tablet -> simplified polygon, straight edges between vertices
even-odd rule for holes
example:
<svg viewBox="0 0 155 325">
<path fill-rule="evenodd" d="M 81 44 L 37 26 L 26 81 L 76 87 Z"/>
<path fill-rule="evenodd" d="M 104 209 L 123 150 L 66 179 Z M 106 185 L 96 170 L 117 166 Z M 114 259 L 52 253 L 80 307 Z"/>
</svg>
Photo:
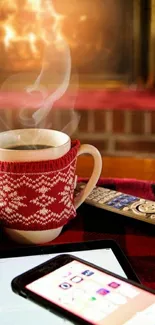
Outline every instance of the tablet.
<svg viewBox="0 0 155 325">
<path fill-rule="evenodd" d="M 97 265 L 124 277 L 139 282 L 139 280 L 127 259 L 115 241 L 109 240 L 103 240 L 99 241 L 95 241 L 80 243 L 64 244 L 49 246 L 28 248 L 5 252 L 8 257 L 4 257 L 4 253 L 1 253 L 0 262 L 0 277 L 1 281 L 0 304 L 0 325 L 27 325 L 32 323 L 38 325 L 58 325 L 67 324 L 68 321 L 53 314 L 19 296 L 14 294 L 11 289 L 11 282 L 14 277 L 36 266 L 61 253 L 70 253 L 87 261 L 92 262 Z M 22 257 L 22 250 L 24 255 Z"/>
</svg>

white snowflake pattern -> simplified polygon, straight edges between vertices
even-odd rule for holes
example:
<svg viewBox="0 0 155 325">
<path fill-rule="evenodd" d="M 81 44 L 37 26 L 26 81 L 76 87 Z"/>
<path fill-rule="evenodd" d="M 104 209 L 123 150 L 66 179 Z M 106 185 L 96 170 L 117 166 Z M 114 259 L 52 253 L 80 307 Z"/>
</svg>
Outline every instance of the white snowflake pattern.
<svg viewBox="0 0 155 325">
<path fill-rule="evenodd" d="M 32 203 L 36 205 L 37 206 L 42 207 L 40 208 L 47 207 L 51 204 L 56 200 L 56 198 L 48 196 L 48 195 L 43 194 L 30 201 Z"/>
<path fill-rule="evenodd" d="M 49 211 L 48 209 L 44 208 L 42 209 L 38 212 L 42 215 L 46 216 Z"/>
<path fill-rule="evenodd" d="M 0 219 L 5 219 L 9 225 L 14 226 L 17 222 L 27 229 L 31 228 L 33 226 L 37 225 L 37 230 L 39 225 L 44 227 L 49 224 L 59 225 L 60 223 L 65 222 L 70 218 L 75 216 L 75 209 L 73 203 L 72 204 L 73 199 L 76 159 L 74 159 L 71 163 L 61 170 L 40 173 L 27 173 L 25 174 L 19 173 L 19 177 L 13 172 L 13 176 L 5 172 L 0 175 L 0 213 L 1 211 Z M 26 215 L 24 209 L 23 207 L 27 208 Z M 60 201 L 62 203 L 59 208 Z M 56 188 L 62 188 L 59 190 Z M 30 194 L 32 198 L 29 198 Z M 23 188 L 25 193 L 23 193 Z M 26 195 L 28 192 L 28 197 Z"/>
<path fill-rule="evenodd" d="M 70 177 L 69 181 L 68 182 L 69 185 L 72 185 L 74 180 L 73 177 Z"/>
<path fill-rule="evenodd" d="M 6 186 L 3 186 L 3 190 L 6 192 L 10 192 L 11 190 L 11 189 L 8 185 L 4 185 Z"/>
<path fill-rule="evenodd" d="M 5 210 L 8 214 L 12 213 L 12 209 L 11 209 L 8 207 L 6 207 Z"/>
<path fill-rule="evenodd" d="M 26 196 L 19 196 L 16 190 L 12 192 L 12 191 L 10 187 L 6 185 L 6 186 L 3 187 L 3 192 L 1 189 L 0 194 L 0 207 L 3 208 L 6 213 L 9 214 L 13 213 L 13 212 L 18 210 L 19 207 L 26 207 L 27 205 L 22 202 L 25 198 L 26 200 Z"/>
<path fill-rule="evenodd" d="M 49 188 L 44 186 L 44 184 L 42 187 L 38 189 L 38 192 L 44 194 L 49 190 Z"/>
<path fill-rule="evenodd" d="M 66 185 L 64 188 L 64 191 L 58 193 L 58 195 L 60 195 L 62 197 L 60 201 L 58 202 L 60 203 L 64 203 L 64 205 L 65 205 L 69 208 L 70 208 L 72 203 L 71 200 L 71 190 L 70 186 Z"/>
</svg>

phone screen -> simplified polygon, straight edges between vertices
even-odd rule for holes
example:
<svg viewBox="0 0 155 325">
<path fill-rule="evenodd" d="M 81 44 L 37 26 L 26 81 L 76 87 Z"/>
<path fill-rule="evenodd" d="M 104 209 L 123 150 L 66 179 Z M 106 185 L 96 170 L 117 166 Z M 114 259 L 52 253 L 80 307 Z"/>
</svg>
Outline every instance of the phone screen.
<svg viewBox="0 0 155 325">
<path fill-rule="evenodd" d="M 32 322 L 32 318 L 35 320 L 35 324 L 39 325 L 43 325 L 46 318 L 46 325 L 52 325 L 50 324 L 59 325 L 66 325 L 67 321 L 64 317 L 59 317 L 53 313 L 48 313 L 46 309 L 42 308 L 36 304 L 34 304 L 27 299 L 23 299 L 19 296 L 13 293 L 10 284 L 13 278 L 47 261 L 52 258 L 56 257 L 58 253 L 54 254 L 48 254 L 9 258 L 4 258 L 0 259 L 0 278 L 1 282 L 0 305 L 0 324 L 6 325 L 10 325 L 14 324 L 19 325 L 26 325 Z M 93 261 L 93 263 L 100 267 L 104 268 L 108 270 L 126 278 L 129 278 L 129 274 L 123 270 L 123 261 L 121 265 L 121 263 L 117 256 L 111 248 L 102 248 L 98 249 L 94 249 L 78 251 L 72 251 L 72 254 L 77 257 L 87 261 L 88 263 Z M 75 323 L 69 322 L 70 325 Z"/>
<path fill-rule="evenodd" d="M 52 272 L 47 274 L 27 285 L 26 288 L 32 292 L 68 311 L 93 324 L 102 325 L 123 325 L 133 325 L 142 324 L 155 325 L 155 295 L 142 289 L 117 278 L 78 261 L 74 260 Z"/>
</svg>

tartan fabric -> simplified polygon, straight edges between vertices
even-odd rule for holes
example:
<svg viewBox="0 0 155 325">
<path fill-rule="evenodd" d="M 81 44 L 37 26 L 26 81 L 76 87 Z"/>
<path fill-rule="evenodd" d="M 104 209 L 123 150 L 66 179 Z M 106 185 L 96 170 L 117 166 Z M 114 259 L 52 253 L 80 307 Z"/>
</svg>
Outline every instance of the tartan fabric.
<svg viewBox="0 0 155 325">
<path fill-rule="evenodd" d="M 119 244 L 126 255 L 142 283 L 150 288 L 155 289 L 155 226 L 119 215 L 114 214 L 110 212 L 101 209 L 97 209 L 84 204 L 77 210 L 77 217 L 69 222 L 64 228 L 62 232 L 51 244 L 51 245 L 55 244 L 77 242 L 104 239 L 114 239 Z M 107 188 L 114 189 L 126 193 L 153 200 L 155 200 L 155 182 L 140 181 L 132 179 L 108 179 L 100 179 L 98 184 Z M 11 242 L 11 246 L 17 247 L 17 244 Z M 9 248 L 9 241 L 6 246 Z"/>
<path fill-rule="evenodd" d="M 71 221 L 66 227 L 58 238 L 55 239 L 54 243 L 67 242 L 84 241 L 102 239 L 114 239 L 119 244 L 131 263 L 141 282 L 148 287 L 155 289 L 155 226 L 147 223 L 132 219 L 90 206 L 83 204 L 78 210 L 76 219 Z M 98 185 L 111 189 L 123 192 L 129 194 L 152 200 L 155 200 L 155 182 L 141 181 L 133 179 L 105 179 L 103 178 L 99 180 Z"/>
</svg>

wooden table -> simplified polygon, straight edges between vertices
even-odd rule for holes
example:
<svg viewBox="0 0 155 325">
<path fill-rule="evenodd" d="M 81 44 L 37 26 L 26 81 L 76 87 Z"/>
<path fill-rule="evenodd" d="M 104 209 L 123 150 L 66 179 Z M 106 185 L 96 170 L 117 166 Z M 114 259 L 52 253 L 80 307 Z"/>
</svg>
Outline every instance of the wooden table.
<svg viewBox="0 0 155 325">
<path fill-rule="evenodd" d="M 103 165 L 101 177 L 102 177 L 108 178 L 106 177 L 114 178 L 135 178 L 141 180 L 149 180 L 154 181 L 155 179 L 155 159 L 147 158 L 122 157 L 104 157 L 102 158 L 103 162 Z M 90 177 L 93 166 L 93 161 L 92 157 L 88 156 L 81 156 L 78 158 L 77 167 L 77 174 L 82 177 Z"/>
</svg>

